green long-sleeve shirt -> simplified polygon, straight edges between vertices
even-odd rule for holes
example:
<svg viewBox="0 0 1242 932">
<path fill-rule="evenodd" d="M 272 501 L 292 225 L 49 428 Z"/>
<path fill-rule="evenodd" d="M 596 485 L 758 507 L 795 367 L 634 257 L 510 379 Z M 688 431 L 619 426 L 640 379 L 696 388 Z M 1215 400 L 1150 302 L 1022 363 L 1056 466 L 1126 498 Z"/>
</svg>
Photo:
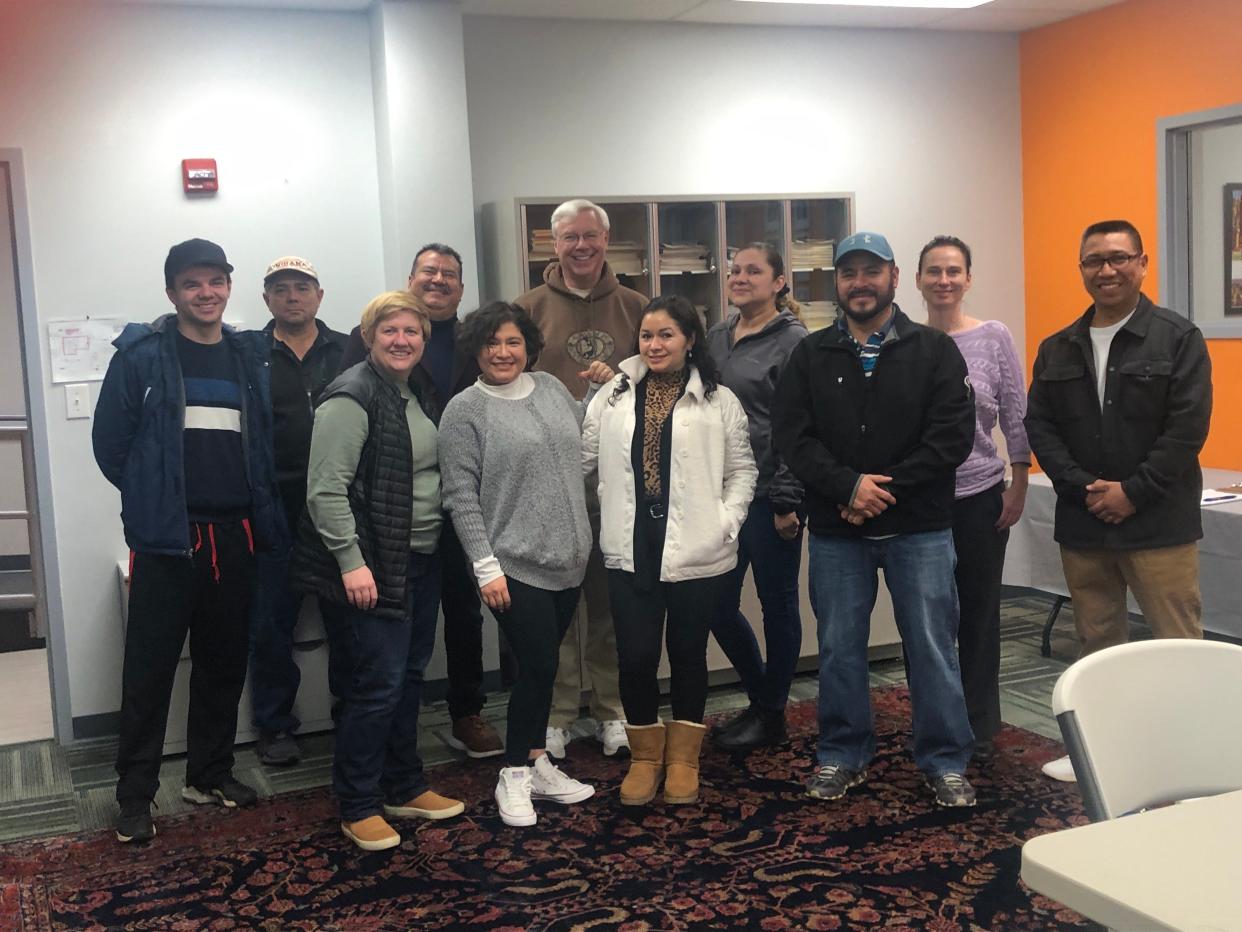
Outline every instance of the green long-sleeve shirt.
<svg viewBox="0 0 1242 932">
<path fill-rule="evenodd" d="M 346 491 L 355 475 L 369 428 L 367 413 L 353 398 L 341 395 L 327 400 L 316 409 L 308 469 L 307 507 L 311 518 L 326 547 L 334 555 L 342 574 L 365 565 Z M 440 476 L 438 464 L 436 426 L 427 418 L 407 384 L 397 386 L 406 400 L 406 415 L 413 453 L 412 511 L 409 549 L 421 553 L 432 553 L 436 549 L 442 521 Z"/>
</svg>

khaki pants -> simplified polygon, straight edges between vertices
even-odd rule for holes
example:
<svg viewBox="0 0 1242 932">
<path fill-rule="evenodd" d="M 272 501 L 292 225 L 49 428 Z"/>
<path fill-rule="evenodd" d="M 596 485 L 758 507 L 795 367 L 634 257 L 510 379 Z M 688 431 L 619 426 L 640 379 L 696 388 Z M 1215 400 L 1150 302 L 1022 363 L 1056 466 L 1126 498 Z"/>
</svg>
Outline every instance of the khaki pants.
<svg viewBox="0 0 1242 932">
<path fill-rule="evenodd" d="M 590 708 L 592 716 L 600 721 L 624 719 L 618 684 L 618 659 L 615 632 L 609 604 L 607 574 L 600 551 L 593 547 L 582 588 L 583 596 L 576 615 L 561 643 L 549 721 L 550 726 L 567 728 L 578 718 L 582 693 L 586 688 L 591 691 Z M 593 532 L 598 540 L 598 516 L 592 515 Z M 581 647 L 585 627 L 585 652 Z"/>
<path fill-rule="evenodd" d="M 1128 587 L 1134 594 L 1145 620 L 1157 638 L 1202 638 L 1201 603 L 1198 579 L 1198 548 L 1196 543 L 1175 546 L 1125 551 L 1061 549 L 1063 569 L 1073 604 L 1074 617 L 1083 656 L 1107 647 L 1127 643 L 1129 630 L 1126 592 Z"/>
</svg>

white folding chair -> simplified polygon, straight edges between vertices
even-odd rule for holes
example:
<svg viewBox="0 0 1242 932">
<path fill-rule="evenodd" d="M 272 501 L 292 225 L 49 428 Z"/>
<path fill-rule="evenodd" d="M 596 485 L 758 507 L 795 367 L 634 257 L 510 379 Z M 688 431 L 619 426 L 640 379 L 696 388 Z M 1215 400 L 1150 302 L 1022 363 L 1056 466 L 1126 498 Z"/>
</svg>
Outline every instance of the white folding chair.
<svg viewBox="0 0 1242 932">
<path fill-rule="evenodd" d="M 1109 647 L 1077 661 L 1059 677 L 1051 702 L 1074 768 L 1087 814 L 1092 821 L 1102 821 L 1159 804 L 1242 789 L 1242 646 L 1213 641 L 1161 639 Z"/>
</svg>

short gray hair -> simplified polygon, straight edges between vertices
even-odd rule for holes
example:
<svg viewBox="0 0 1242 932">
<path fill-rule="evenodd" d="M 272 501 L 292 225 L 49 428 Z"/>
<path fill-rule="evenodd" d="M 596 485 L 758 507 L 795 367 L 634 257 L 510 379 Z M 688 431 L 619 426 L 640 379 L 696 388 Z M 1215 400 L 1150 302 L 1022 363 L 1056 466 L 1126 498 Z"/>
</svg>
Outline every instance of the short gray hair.
<svg viewBox="0 0 1242 932">
<path fill-rule="evenodd" d="M 553 212 L 551 216 L 550 225 L 554 234 L 559 223 L 572 220 L 580 213 L 584 211 L 593 211 L 605 231 L 610 231 L 610 222 L 606 211 L 598 205 L 581 197 L 567 201 L 559 205 Z"/>
</svg>

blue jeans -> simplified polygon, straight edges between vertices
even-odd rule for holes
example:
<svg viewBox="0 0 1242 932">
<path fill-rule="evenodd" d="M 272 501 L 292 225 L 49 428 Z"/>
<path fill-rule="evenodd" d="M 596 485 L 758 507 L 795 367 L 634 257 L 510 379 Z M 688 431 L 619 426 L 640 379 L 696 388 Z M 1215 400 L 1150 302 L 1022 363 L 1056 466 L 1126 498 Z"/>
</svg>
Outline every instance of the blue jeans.
<svg viewBox="0 0 1242 932">
<path fill-rule="evenodd" d="M 752 704 L 769 711 L 779 711 L 785 708 L 800 652 L 802 638 L 798 588 L 802 548 L 802 533 L 792 540 L 784 540 L 775 532 L 773 508 L 765 497 L 754 499 L 739 533 L 738 564 L 728 575 L 718 610 L 711 623 L 711 632 L 736 670 Z M 752 570 L 756 590 L 762 609 L 767 658 L 764 663 L 752 626 L 740 609 L 741 592 L 748 567 Z"/>
<path fill-rule="evenodd" d="M 294 659 L 294 635 L 304 596 L 290 588 L 288 582 L 289 552 L 257 552 L 256 556 L 257 584 L 250 619 L 250 688 L 252 721 L 258 730 L 267 735 L 296 732 L 301 723 L 292 711 L 300 683 L 300 670 Z M 349 672 L 346 635 L 346 606 L 319 598 L 318 605 L 329 647 L 328 668 L 328 684 L 331 695 L 339 702 L 344 693 Z"/>
<path fill-rule="evenodd" d="M 425 669 L 433 651 L 440 596 L 440 556 L 411 553 L 407 570 L 406 617 L 398 620 L 376 616 L 373 612 L 350 609 L 347 616 L 349 644 L 350 678 L 339 713 L 332 783 L 344 821 L 354 822 L 382 812 L 383 803 L 401 805 L 428 789 L 417 747 L 418 717 Z"/>
<path fill-rule="evenodd" d="M 971 753 L 973 737 L 967 716 L 955 644 L 958 625 L 958 605 L 954 575 L 956 559 L 950 529 L 872 540 L 812 534 L 809 543 L 810 594 L 817 620 L 820 658 L 818 763 L 863 770 L 875 754 L 875 739 L 870 698 L 867 645 L 878 584 L 877 570 L 883 568 L 896 620 L 910 664 L 910 692 L 913 711 L 913 751 L 916 764 L 928 777 L 964 772 Z"/>
</svg>

